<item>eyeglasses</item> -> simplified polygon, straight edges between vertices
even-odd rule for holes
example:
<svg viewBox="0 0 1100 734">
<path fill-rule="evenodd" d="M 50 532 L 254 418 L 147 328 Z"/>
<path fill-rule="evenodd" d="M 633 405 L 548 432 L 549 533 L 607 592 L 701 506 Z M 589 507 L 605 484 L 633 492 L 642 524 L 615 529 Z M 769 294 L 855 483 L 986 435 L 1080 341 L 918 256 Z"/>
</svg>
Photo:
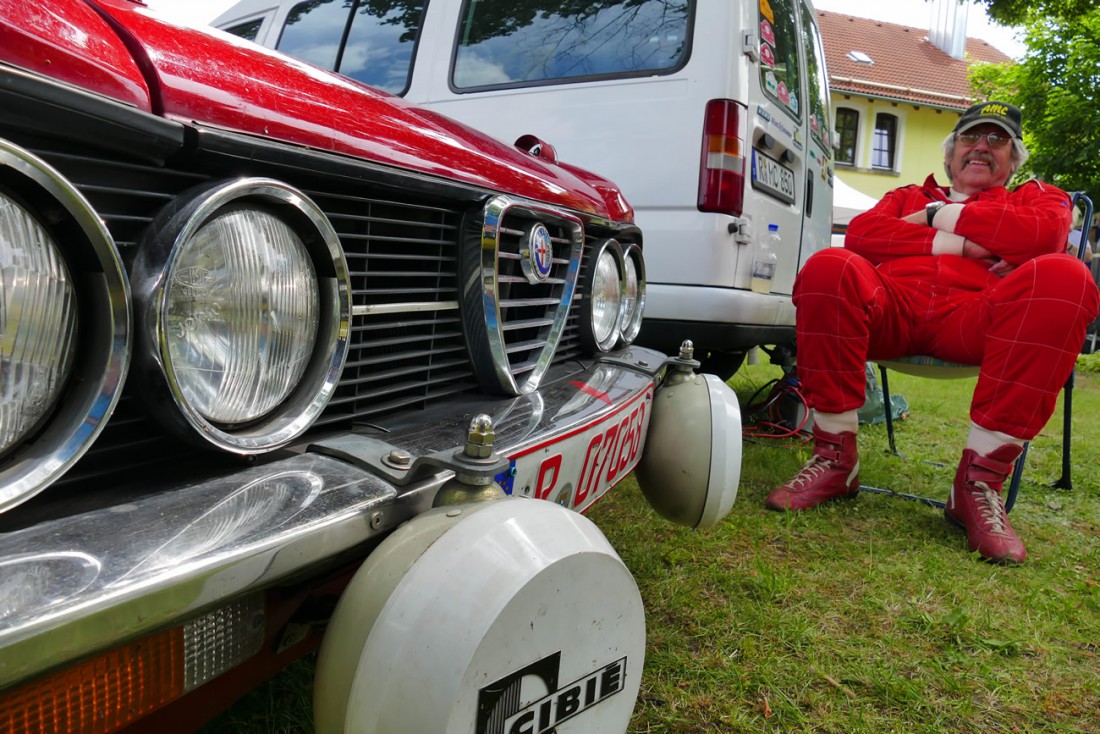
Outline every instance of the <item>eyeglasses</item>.
<svg viewBox="0 0 1100 734">
<path fill-rule="evenodd" d="M 977 133 L 968 132 L 956 134 L 956 139 L 971 147 L 975 146 L 980 142 L 982 138 L 985 138 L 989 147 L 995 149 L 1002 148 L 1010 142 L 1011 138 L 1005 135 L 993 132 L 987 133 Z"/>
</svg>

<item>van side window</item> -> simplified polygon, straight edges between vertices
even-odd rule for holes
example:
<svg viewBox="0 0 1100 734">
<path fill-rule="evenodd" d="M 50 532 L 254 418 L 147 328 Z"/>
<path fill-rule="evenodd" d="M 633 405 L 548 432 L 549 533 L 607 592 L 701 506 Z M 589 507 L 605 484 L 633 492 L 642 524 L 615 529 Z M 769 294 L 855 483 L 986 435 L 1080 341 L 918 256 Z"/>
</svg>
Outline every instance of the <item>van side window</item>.
<svg viewBox="0 0 1100 734">
<path fill-rule="evenodd" d="M 838 107 L 836 113 L 836 129 L 839 142 L 836 158 L 838 164 L 856 165 L 856 152 L 859 124 L 859 112 L 849 108 Z"/>
<path fill-rule="evenodd" d="M 532 0 L 518 4 L 513 0 L 466 0 L 462 12 L 451 84 L 457 89 L 548 84 L 598 78 L 633 76 L 675 71 L 687 61 L 692 0 Z"/>
<path fill-rule="evenodd" d="M 799 47 L 795 9 L 793 0 L 760 0 L 760 79 L 765 92 L 779 102 L 781 107 L 793 118 L 800 121 L 802 117 L 802 102 L 799 97 L 801 86 L 798 51 Z"/>
<path fill-rule="evenodd" d="M 810 106 L 809 128 L 811 136 L 824 152 L 827 159 L 832 156 L 832 149 L 830 117 L 829 113 L 830 105 L 827 82 L 825 75 L 824 55 L 819 31 L 812 14 L 804 4 L 800 4 L 801 14 L 802 44 L 806 58 L 808 90 L 808 102 Z"/>
<path fill-rule="evenodd" d="M 897 140 L 897 117 L 893 115 L 884 113 L 877 113 L 875 120 L 875 127 L 872 148 L 872 168 L 893 170 L 894 166 Z"/>
<path fill-rule="evenodd" d="M 342 0 L 307 0 L 296 5 L 290 10 L 276 48 L 287 54 L 331 70 L 336 68 L 339 48 L 349 17 L 349 9 Z"/>
<path fill-rule="evenodd" d="M 338 72 L 369 85 L 396 94 L 403 93 L 407 88 L 425 0 L 305 0 L 291 9 L 276 48 L 285 53 Z"/>
</svg>

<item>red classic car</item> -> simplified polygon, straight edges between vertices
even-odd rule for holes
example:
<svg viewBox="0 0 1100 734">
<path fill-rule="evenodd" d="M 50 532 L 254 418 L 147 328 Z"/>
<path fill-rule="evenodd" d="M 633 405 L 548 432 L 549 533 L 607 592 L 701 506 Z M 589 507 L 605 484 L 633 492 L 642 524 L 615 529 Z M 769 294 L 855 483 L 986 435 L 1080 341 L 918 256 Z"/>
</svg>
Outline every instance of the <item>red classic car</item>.
<svg viewBox="0 0 1100 734">
<path fill-rule="evenodd" d="M 690 344 L 671 357 L 634 346 L 646 297 L 643 237 L 616 185 L 547 155 L 553 147 L 528 135 L 511 146 L 383 92 L 223 33 L 182 28 L 127 0 L 0 0 L 0 731 L 191 730 L 297 657 L 319 648 L 314 710 L 318 731 L 393 732 L 624 731 L 637 695 L 644 652 L 643 606 L 631 574 L 584 511 L 636 467 L 645 495 L 662 516 L 698 528 L 719 522 L 735 499 L 740 466 L 740 419 L 731 390 L 713 376 L 695 374 Z"/>
</svg>

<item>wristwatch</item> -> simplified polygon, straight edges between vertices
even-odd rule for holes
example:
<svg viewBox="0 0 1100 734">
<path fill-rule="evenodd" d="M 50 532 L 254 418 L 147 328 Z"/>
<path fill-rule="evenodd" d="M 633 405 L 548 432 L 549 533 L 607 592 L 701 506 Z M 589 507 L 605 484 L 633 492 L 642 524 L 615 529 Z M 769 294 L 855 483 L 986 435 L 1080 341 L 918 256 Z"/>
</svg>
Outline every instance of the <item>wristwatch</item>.
<svg viewBox="0 0 1100 734">
<path fill-rule="evenodd" d="M 948 202 L 942 201 L 935 201 L 926 205 L 925 209 L 927 216 L 927 223 L 929 227 L 933 227 L 933 221 L 935 214 Z"/>
</svg>

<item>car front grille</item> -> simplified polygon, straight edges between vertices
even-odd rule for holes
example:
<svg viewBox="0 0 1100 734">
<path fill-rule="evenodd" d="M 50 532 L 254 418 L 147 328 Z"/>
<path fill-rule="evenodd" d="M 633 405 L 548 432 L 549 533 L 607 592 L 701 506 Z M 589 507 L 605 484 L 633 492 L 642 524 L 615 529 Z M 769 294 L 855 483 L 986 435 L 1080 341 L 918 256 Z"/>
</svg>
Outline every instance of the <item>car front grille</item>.
<svg viewBox="0 0 1100 734">
<path fill-rule="evenodd" d="M 192 187 L 238 176 L 271 176 L 301 190 L 313 199 L 332 222 L 344 249 L 351 278 L 353 315 L 347 361 L 335 393 L 316 425 L 332 427 L 377 423 L 389 415 L 422 408 L 452 396 L 488 387 L 471 354 L 464 324 L 459 262 L 464 230 L 480 225 L 482 211 L 466 202 L 450 202 L 439 197 L 361 182 L 355 186 L 329 180 L 323 171 L 265 165 L 255 160 L 220 167 L 183 161 L 171 166 L 159 166 L 32 139 L 17 141 L 52 165 L 78 188 L 105 222 L 129 269 L 144 233 L 164 206 Z M 569 278 L 579 269 L 580 225 L 557 215 L 546 222 L 555 241 L 555 263 L 546 282 L 532 283 L 522 274 L 519 236 L 537 211 L 513 206 L 501 231 L 498 296 L 507 372 L 520 387 L 537 371 L 581 355 L 576 325 L 577 298 L 570 299 L 560 320 L 557 314 Z M 195 449 L 169 435 L 148 414 L 149 407 L 134 387 L 127 387 L 111 419 L 94 445 L 62 482 L 114 473 L 194 455 Z M 572 261 L 568 248 L 577 246 Z"/>
</svg>

